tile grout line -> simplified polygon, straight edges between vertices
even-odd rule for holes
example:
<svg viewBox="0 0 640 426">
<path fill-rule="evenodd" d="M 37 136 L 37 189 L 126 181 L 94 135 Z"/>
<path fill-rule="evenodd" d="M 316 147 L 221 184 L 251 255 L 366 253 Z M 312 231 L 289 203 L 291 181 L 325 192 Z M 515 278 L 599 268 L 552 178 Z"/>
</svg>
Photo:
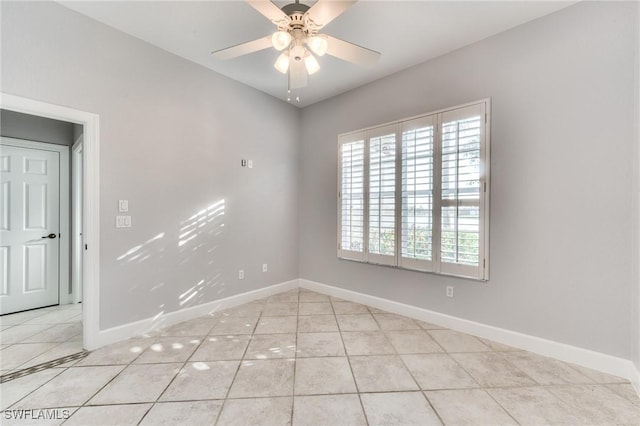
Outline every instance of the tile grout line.
<svg viewBox="0 0 640 426">
<path fill-rule="evenodd" d="M 510 417 L 518 424 L 520 424 L 508 409 L 501 404 L 488 390 L 495 389 L 513 389 L 515 388 L 546 387 L 534 379 L 533 378 L 507 359 L 503 351 L 497 351 L 489 347 L 490 350 L 486 351 L 458 352 L 450 352 L 445 350 L 445 354 L 449 355 L 449 358 L 455 362 L 462 370 L 478 384 L 478 388 L 472 389 L 482 391 L 486 394 Z M 478 353 L 489 353 L 499 355 L 501 359 L 505 361 L 509 365 L 522 373 L 527 378 L 533 381 L 533 384 L 516 386 L 504 386 L 500 387 L 494 386 L 483 386 L 476 377 L 469 372 L 458 360 L 454 358 L 451 354 L 475 354 Z M 434 341 L 444 349 L 444 347 L 429 333 L 428 333 Z M 425 398 L 429 399 L 425 393 Z M 446 389 L 438 389 L 442 391 Z M 422 390 L 423 394 L 426 390 Z M 476 336 L 470 335 L 471 336 L 477 338 Z M 467 388 L 462 388 L 463 390 Z M 438 391 L 434 389 L 433 391 Z"/>
<path fill-rule="evenodd" d="M 488 392 L 485 389 L 474 376 L 461 365 L 459 361 L 450 355 L 450 354 L 427 330 L 425 330 L 432 339 L 437 344 L 444 350 L 444 353 L 448 355 L 450 359 L 460 367 L 473 381 L 477 383 L 480 389 L 497 403 L 500 408 L 519 425 L 520 424 L 511 413 L 504 407 Z M 424 390 L 422 390 L 422 393 L 432 406 L 431 402 L 426 394 Z M 492 348 L 488 347 L 491 351 L 489 352 L 495 352 Z M 478 353 L 483 353 L 482 351 Z"/>
<path fill-rule="evenodd" d="M 395 355 L 412 379 L 416 385 L 419 393 L 424 399 L 427 403 L 442 425 L 445 425 L 445 423 L 441 416 L 426 395 L 420 384 L 417 380 L 412 372 L 409 368 L 405 363 L 401 355 L 396 347 L 393 343 L 389 341 L 389 343 L 394 351 Z M 371 314 L 381 330 L 386 340 L 387 339 L 385 331 L 382 327 L 377 317 L 372 313 Z M 436 340 L 431 336 L 427 333 L 436 344 L 440 346 Z M 409 319 L 413 322 L 415 320 Z M 417 323 L 415 324 L 419 327 Z"/>
<path fill-rule="evenodd" d="M 96 395 L 98 393 L 118 376 L 127 366 L 123 366 L 123 369 L 119 372 L 111 379 L 107 381 L 107 383 L 98 389 L 95 393 L 91 394 L 87 400 L 79 405 L 73 405 L 67 407 L 78 407 L 74 414 Z M 43 385 L 39 386 L 27 395 L 15 403 L 10 407 L 12 407 L 17 403 L 25 399 L 26 397 L 50 382 L 55 378 L 57 378 L 65 372 L 73 367 L 65 367 L 61 372 L 45 383 Z M 38 409 L 55 408 L 59 408 L 57 407 L 42 407 Z M 88 367 L 99 367 L 97 366 L 85 366 Z M 122 366 L 121 364 L 116 366 Z M 67 418 L 63 423 L 67 421 Z"/>
<path fill-rule="evenodd" d="M 298 344 L 298 334 L 300 315 L 300 292 L 299 289 L 297 295 L 298 303 L 297 301 L 296 321 L 295 344 L 292 384 L 291 408 L 290 423 L 292 426 L 294 423 L 294 415 L 296 395 L 295 391 L 296 383 L 296 371 L 298 363 L 298 353 L 299 349 Z"/>
<path fill-rule="evenodd" d="M 86 357 L 91 352 L 85 351 L 81 351 L 38 364 L 22 369 L 18 369 L 4 375 L 0 376 L 0 383 L 4 383 L 39 372 L 66 364 L 73 361 L 77 361 Z M 70 366 L 66 368 L 72 367 Z"/>
<path fill-rule="evenodd" d="M 28 369 L 33 367 L 37 364 L 27 367 L 20 368 L 32 362 L 36 359 L 40 357 L 45 355 L 50 352 L 69 342 L 68 340 L 63 342 L 41 342 L 27 343 L 29 344 L 52 343 L 57 344 L 44 352 L 18 366 L 13 370 L 24 369 Z M 38 364 L 42 364 L 47 362 L 51 362 L 64 357 L 74 355 L 70 354 L 40 363 Z M 83 352 L 92 352 L 90 351 L 85 351 L 82 347 L 82 343 L 80 346 L 80 350 L 74 353 L 74 354 Z"/>
<path fill-rule="evenodd" d="M 365 421 L 366 425 L 370 425 L 370 423 L 363 403 L 361 393 L 352 368 L 350 357 L 347 351 L 343 336 L 343 332 L 337 320 L 337 316 L 335 313 L 335 309 L 333 305 L 333 300 L 332 302 L 330 298 L 332 310 L 334 314 L 335 319 L 338 326 L 339 333 L 347 361 L 356 390 L 356 392 Z"/>
<path fill-rule="evenodd" d="M 624 383 L 602 383 L 604 384 L 600 384 L 626 400 L 628 400 L 628 398 L 622 393 L 616 390 L 610 388 L 612 387 L 609 386 L 624 385 L 626 384 Z M 640 409 L 640 401 L 635 403 L 637 404 Z"/>
<path fill-rule="evenodd" d="M 629 402 L 627 398 L 620 393 L 622 389 L 610 389 L 608 385 L 613 385 L 628 384 L 625 382 L 600 382 L 588 377 L 590 383 L 543 384 L 533 378 L 508 359 L 509 352 L 490 348 L 486 351 L 482 351 L 448 352 L 437 342 L 429 332 L 430 331 L 419 324 L 420 330 L 425 332 L 437 346 L 443 349 L 442 354 L 446 355 L 456 363 L 462 371 L 468 374 L 479 387 L 473 388 L 424 389 L 418 384 L 419 391 L 427 401 L 438 418 L 442 421 L 441 417 L 425 393 L 432 391 L 463 390 L 480 391 L 491 398 L 503 412 L 519 424 L 510 411 L 503 407 L 490 391 L 502 389 L 506 390 L 513 389 L 521 389 L 534 388 L 547 389 L 547 392 L 556 400 L 560 401 L 571 410 L 572 413 L 580 414 L 580 412 L 573 409 L 573 405 L 566 401 L 566 399 L 555 395 L 554 389 L 573 388 L 599 387 L 614 395 L 620 400 L 635 406 L 634 401 Z M 481 386 L 478 380 L 451 355 L 466 354 L 477 354 L 486 353 L 495 354 L 510 367 L 519 372 L 532 381 L 532 384 L 520 385 L 509 385 L 486 387 Z M 263 318 L 264 312 L 264 304 L 262 310 L 258 315 L 254 325 L 252 334 L 249 335 L 249 339 L 230 385 L 220 407 L 218 415 L 215 420 L 218 424 L 224 405 L 225 401 L 227 401 L 229 394 L 244 359 L 247 355 L 248 349 L 257 329 L 259 322 Z M 336 323 L 342 344 L 351 372 L 359 399 L 361 408 L 366 421 L 368 421 L 361 396 L 361 392 L 356 381 L 351 364 L 350 357 L 347 353 L 343 335 L 344 331 L 339 326 L 335 310 L 334 301 L 329 298 L 333 314 L 326 315 L 332 317 Z M 297 364 L 297 360 L 305 358 L 299 356 L 298 339 L 299 327 L 301 315 L 300 314 L 300 292 L 298 289 L 298 311 L 296 315 L 295 344 L 294 359 L 293 382 L 293 389 L 291 412 L 291 422 L 293 422 L 293 417 L 295 409 L 295 368 Z M 416 384 L 418 382 L 411 371 L 406 365 L 402 359 L 402 355 L 436 355 L 439 353 L 430 353 L 400 354 L 395 345 L 388 340 L 387 332 L 395 331 L 394 329 L 386 330 L 381 328 L 379 322 L 373 312 L 367 307 L 371 315 L 379 326 L 379 330 L 384 337 L 391 346 L 394 352 L 391 356 L 399 357 L 403 365 Z M 149 346 L 143 351 L 135 356 L 136 357 L 127 364 L 109 381 L 73 412 L 72 416 L 81 408 L 85 406 L 96 394 L 100 392 L 110 383 L 137 360 L 145 352 L 149 350 Z M 60 368 L 61 371 L 11 405 L 13 406 L 61 375 L 67 370 L 71 368 L 96 367 L 94 366 L 72 366 Z M 169 383 L 141 417 L 140 422 L 144 419 L 175 380 L 179 372 L 177 373 Z M 209 334 L 205 335 L 197 346 L 183 364 L 182 368 L 191 361 L 197 351 L 203 344 L 205 340 L 210 334 L 213 328 L 209 329 Z M 580 372 L 566 363 L 561 363 L 573 371 L 583 376 L 585 375 Z M 268 398 L 272 398 L 268 396 L 262 397 L 242 397 L 237 399 Z M 122 403 L 127 405 L 142 404 L 150 404 L 147 402 L 142 402 L 138 403 Z M 200 399 L 194 400 L 181 400 L 175 402 L 205 401 Z M 353 393 L 332 393 L 328 395 L 348 395 Z M 96 404 L 96 406 L 105 406 L 118 405 L 120 404 Z M 399 390 L 392 393 L 403 393 L 409 391 L 403 390 Z M 378 393 L 390 393 L 383 391 L 374 391 L 373 394 Z M 381 356 L 375 354 L 361 355 L 362 356 Z M 219 401 L 219 399 L 205 399 L 208 401 Z M 154 336 L 155 341 L 162 336 Z M 157 362 L 151 364 L 165 364 L 162 362 Z M 115 364 L 115 366 L 122 366 L 122 364 Z M 350 315 L 347 311 L 344 315 Z M 169 337 L 179 337 L 177 336 L 166 336 Z M 312 330 L 307 333 L 313 333 Z M 315 394 L 307 396 L 314 396 Z"/>
<path fill-rule="evenodd" d="M 510 410 L 509 410 L 500 403 L 491 393 L 486 390 L 488 389 L 483 388 L 482 391 L 490 397 L 503 411 L 519 425 L 521 425 L 521 423 L 517 421 L 517 420 Z"/>
<path fill-rule="evenodd" d="M 109 380 L 95 392 L 88 397 L 84 402 L 80 404 L 78 409 L 74 414 L 81 408 L 86 406 L 87 403 L 92 399 L 107 386 L 117 378 L 128 366 L 129 365 L 124 365 L 122 369 Z M 67 370 L 71 368 L 70 366 Z M 64 421 L 66 422 L 68 419 Z"/>
<path fill-rule="evenodd" d="M 214 422 L 214 426 L 218 424 L 222 415 L 225 405 L 229 397 L 230 392 L 234 384 L 245 357 L 254 335 L 257 328 L 263 315 L 264 306 L 260 311 L 254 326 L 251 334 L 242 355 L 230 384 L 228 388 L 217 415 Z"/>
<path fill-rule="evenodd" d="M 27 359 L 23 362 L 10 370 L 7 374 L 30 368 L 28 367 L 20 368 L 31 362 L 35 359 L 52 351 L 58 347 L 74 338 L 75 335 L 63 341 L 39 342 L 28 342 L 28 340 L 40 334 L 48 331 L 60 325 L 66 325 L 68 327 L 77 323 L 82 324 L 81 318 L 78 320 L 70 321 L 71 317 L 81 316 L 82 310 L 82 308 L 61 309 L 61 305 L 57 305 L 19 312 L 14 314 L 8 314 L 7 317 L 14 315 L 21 315 L 29 312 L 38 314 L 33 317 L 30 315 L 24 320 L 15 324 L 9 324 L 6 329 L 0 331 L 0 341 L 3 333 L 8 330 L 23 326 L 32 326 L 49 325 L 49 326 L 37 331 L 32 334 L 28 334 L 17 341 L 10 343 L 3 350 L 16 345 L 39 344 L 48 344 L 59 343 L 52 347 Z M 68 312 L 79 311 L 79 313 L 74 314 L 70 317 L 58 322 L 50 323 L 42 323 L 26 324 L 30 322 L 51 314 L 63 311 Z"/>
<path fill-rule="evenodd" d="M 146 364 L 134 364 L 137 359 L 150 349 L 153 344 L 162 338 L 176 337 L 189 338 L 189 337 L 200 338 L 200 336 L 174 336 L 157 334 L 154 336 L 149 336 L 144 338 L 154 339 L 153 340 L 150 345 L 141 352 L 127 364 L 115 364 L 115 366 L 125 365 L 125 367 L 87 400 L 78 408 L 89 407 L 85 404 L 92 399 L 110 383 L 114 381 L 120 374 L 130 366 L 135 365 L 148 365 Z M 180 369 L 178 372 L 155 400 L 150 402 L 147 401 L 143 402 L 129 402 L 114 404 L 97 404 L 94 406 L 103 406 L 127 404 L 152 404 L 139 421 L 140 423 L 148 413 L 156 404 L 160 398 L 175 379 L 179 373 Z M 213 328 L 213 325 L 208 334 L 203 335 L 201 341 L 193 352 L 183 364 L 183 368 L 202 344 Z M 176 364 L 173 362 L 159 362 L 155 363 L 149 363 L 156 365 L 169 363 Z M 89 366 L 81 366 L 77 368 L 87 367 L 91 367 Z M 196 402 L 200 400 L 192 400 Z"/>
<path fill-rule="evenodd" d="M 49 379 L 29 392 L 21 398 L 20 398 L 4 409 L 5 410 L 14 406 L 19 403 L 42 387 L 62 374 L 68 369 L 72 367 L 70 366 L 68 367 L 64 367 L 60 368 L 60 372 L 54 375 Z M 36 315 L 36 317 L 30 318 L 18 324 L 14 324 L 11 328 L 16 325 L 21 325 L 33 319 L 41 317 Z M 28 360 L 24 363 L 19 365 L 22 365 L 34 359 L 39 356 L 45 353 L 43 352 Z M 48 310 L 44 315 L 54 311 L 55 310 Z M 43 309 L 47 309 L 50 307 L 45 307 Z M 15 368 L 12 372 L 16 372 Z"/>
<path fill-rule="evenodd" d="M 152 342 L 142 351 L 135 357 L 126 364 L 116 364 L 113 366 L 123 366 L 123 368 L 94 393 L 83 403 L 79 407 L 69 418 L 76 414 L 81 408 L 87 407 L 91 407 L 91 405 L 87 405 L 88 402 L 92 400 L 95 396 L 103 390 L 126 370 L 133 365 L 136 360 L 141 357 L 143 353 L 150 349 L 157 339 L 163 337 L 157 334 L 155 335 L 150 335 L 147 337 L 142 337 L 152 339 Z M 76 368 L 91 367 L 99 367 L 103 365 L 98 365 L 96 366 L 80 366 Z M 119 405 L 117 404 L 102 404 L 105 405 Z M 66 419 L 63 423 L 65 423 L 70 419 Z M 154 404 L 152 402 L 152 407 Z"/>
<path fill-rule="evenodd" d="M 58 345 L 55 345 L 55 346 L 45 350 L 43 352 L 39 352 L 34 355 L 12 369 L 12 370 L 16 370 L 21 369 L 20 367 L 30 362 L 36 358 L 48 352 Z M 11 344 L 11 346 L 24 345 L 35 345 L 51 343 L 52 342 L 38 342 L 34 343 L 15 343 Z"/>
<path fill-rule="evenodd" d="M 53 376 L 42 384 L 36 387 L 36 388 L 29 392 L 24 396 L 13 403 L 4 409 L 2 410 L 4 411 L 7 409 L 14 407 L 14 406 L 45 385 L 60 375 L 70 367 L 65 367 L 67 368 L 61 368 L 59 373 Z"/>
<path fill-rule="evenodd" d="M 205 340 L 209 333 L 213 329 L 213 324 L 208 332 L 201 338 L 199 343 L 190 355 L 186 359 L 178 371 L 165 387 L 154 401 L 152 401 L 150 406 L 145 412 L 136 425 L 140 425 L 141 423 L 151 410 L 157 404 L 160 399 L 175 380 Z M 183 337 L 188 338 L 192 336 L 162 336 L 158 335 L 156 340 L 165 337 Z M 142 352 L 146 352 L 150 347 Z M 138 359 L 142 354 L 141 354 L 135 359 Z"/>
</svg>

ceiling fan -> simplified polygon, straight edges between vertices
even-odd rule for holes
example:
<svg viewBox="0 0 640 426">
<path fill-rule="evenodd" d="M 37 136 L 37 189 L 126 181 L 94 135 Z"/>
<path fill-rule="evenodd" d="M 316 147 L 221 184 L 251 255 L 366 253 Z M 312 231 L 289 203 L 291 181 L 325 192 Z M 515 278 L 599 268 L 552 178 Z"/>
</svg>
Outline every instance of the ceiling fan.
<svg viewBox="0 0 640 426">
<path fill-rule="evenodd" d="M 281 52 L 273 67 L 284 74 L 288 74 L 289 90 L 306 87 L 308 76 L 318 71 L 320 66 L 315 56 L 330 55 L 343 60 L 357 64 L 368 65 L 375 63 L 381 54 L 377 52 L 325 34 L 319 34 L 319 30 L 341 14 L 357 1 L 319 0 L 311 7 L 297 1 L 280 8 L 270 1 L 262 0 L 246 0 L 250 5 L 276 25 L 276 31 L 271 35 L 252 41 L 212 52 L 214 56 L 220 59 L 230 59 L 272 47 Z"/>
</svg>

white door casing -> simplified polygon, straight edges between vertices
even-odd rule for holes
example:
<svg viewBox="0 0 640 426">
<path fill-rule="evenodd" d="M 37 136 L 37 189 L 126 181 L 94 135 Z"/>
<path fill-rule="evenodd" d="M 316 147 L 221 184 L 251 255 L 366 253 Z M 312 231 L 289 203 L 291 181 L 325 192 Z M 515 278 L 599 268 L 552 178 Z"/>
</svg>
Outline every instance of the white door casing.
<svg viewBox="0 0 640 426">
<path fill-rule="evenodd" d="M 84 254 L 82 258 L 83 268 L 83 288 L 82 292 L 83 310 L 83 348 L 91 350 L 112 342 L 101 333 L 99 325 L 100 310 L 100 142 L 99 115 L 93 113 L 5 93 L 0 92 L 0 108 L 7 110 L 79 124 L 83 126 L 83 238 L 85 245 Z"/>
<path fill-rule="evenodd" d="M 0 313 L 5 314 L 18 311 L 57 304 L 59 300 L 60 227 L 61 223 L 60 216 L 61 153 L 56 150 L 25 148 L 12 143 L 17 141 L 3 138 L 0 149 L 1 171 L 0 225 L 2 241 L 0 245 Z"/>
<path fill-rule="evenodd" d="M 72 257 L 71 268 L 72 296 L 71 303 L 78 303 L 82 301 L 83 277 L 83 256 L 84 250 L 83 227 L 84 220 L 83 215 L 83 137 L 81 134 L 72 147 L 72 207 L 73 211 L 72 218 Z"/>
</svg>

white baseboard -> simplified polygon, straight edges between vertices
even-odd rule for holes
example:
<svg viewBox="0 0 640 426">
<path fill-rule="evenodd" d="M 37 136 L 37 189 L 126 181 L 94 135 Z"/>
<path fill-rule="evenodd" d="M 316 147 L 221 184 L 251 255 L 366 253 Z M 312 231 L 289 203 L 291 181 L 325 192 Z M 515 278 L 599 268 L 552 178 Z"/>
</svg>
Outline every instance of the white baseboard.
<svg viewBox="0 0 640 426">
<path fill-rule="evenodd" d="M 102 346 L 145 334 L 151 331 L 192 319 L 220 310 L 229 308 L 260 299 L 275 294 L 300 287 L 299 286 L 299 280 L 295 279 L 290 281 L 236 295 L 195 306 L 164 314 L 159 314 L 153 317 L 99 331 L 98 335 L 95 339 L 91 339 L 91 347 L 85 347 L 85 349 L 94 350 Z"/>
<path fill-rule="evenodd" d="M 621 358 L 513 331 L 483 324 L 409 305 L 308 280 L 300 279 L 300 287 L 346 300 L 368 305 L 383 310 L 470 334 L 500 343 L 535 353 L 628 379 L 640 394 L 639 376 L 638 371 L 631 361 Z"/>
<path fill-rule="evenodd" d="M 634 367 L 633 378 L 631 379 L 630 380 L 638 395 L 640 398 L 640 367 L 638 367 L 634 365 Z"/>
<path fill-rule="evenodd" d="M 217 300 L 177 311 L 164 314 L 100 331 L 95 339 L 91 339 L 91 346 L 85 349 L 93 350 L 102 346 L 145 334 L 151 331 L 214 312 L 257 300 L 275 294 L 300 287 L 346 300 L 368 305 L 383 310 L 470 334 L 500 343 L 589 368 L 628 379 L 640 396 L 640 372 L 631 361 L 582 348 L 479 323 L 417 307 L 325 284 L 302 279 L 295 279 L 290 281 Z"/>
</svg>

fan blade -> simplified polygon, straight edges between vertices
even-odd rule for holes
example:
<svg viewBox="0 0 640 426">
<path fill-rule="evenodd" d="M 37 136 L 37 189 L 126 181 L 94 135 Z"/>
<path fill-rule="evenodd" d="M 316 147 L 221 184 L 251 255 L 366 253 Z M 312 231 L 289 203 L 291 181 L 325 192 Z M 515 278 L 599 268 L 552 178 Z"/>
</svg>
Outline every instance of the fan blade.
<svg viewBox="0 0 640 426">
<path fill-rule="evenodd" d="M 326 25 L 341 14 L 357 1 L 344 1 L 322 0 L 318 0 L 307 12 L 307 14 L 315 24 L 321 27 Z"/>
<path fill-rule="evenodd" d="M 382 53 L 371 50 L 337 38 L 323 35 L 323 36 L 327 38 L 328 45 L 327 54 L 346 61 L 362 65 L 371 65 L 375 63 L 381 55 Z"/>
<path fill-rule="evenodd" d="M 279 8 L 275 4 L 270 1 L 266 0 L 247 0 L 247 3 L 268 19 L 277 25 L 282 23 L 283 19 L 287 24 L 289 21 L 289 17 Z"/>
<path fill-rule="evenodd" d="M 301 88 L 307 86 L 307 72 L 303 60 L 293 60 L 290 62 L 289 75 L 289 90 Z"/>
<path fill-rule="evenodd" d="M 230 59 L 269 48 L 272 47 L 271 36 L 267 36 L 262 38 L 230 47 L 212 52 L 215 57 L 222 60 Z"/>
</svg>

